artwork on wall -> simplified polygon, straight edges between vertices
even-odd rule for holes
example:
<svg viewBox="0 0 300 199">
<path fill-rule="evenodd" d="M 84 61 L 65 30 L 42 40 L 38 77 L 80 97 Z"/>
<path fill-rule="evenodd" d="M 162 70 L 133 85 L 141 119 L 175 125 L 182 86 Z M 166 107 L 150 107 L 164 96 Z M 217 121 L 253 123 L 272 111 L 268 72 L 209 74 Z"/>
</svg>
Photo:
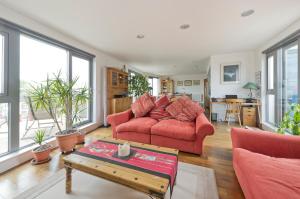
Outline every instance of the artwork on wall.
<svg viewBox="0 0 300 199">
<path fill-rule="evenodd" d="M 183 86 L 183 81 L 177 81 L 177 86 Z"/>
<path fill-rule="evenodd" d="M 222 84 L 239 83 L 240 79 L 240 65 L 242 65 L 238 62 L 234 62 L 236 63 L 222 64 L 221 65 L 221 82 Z"/>
<path fill-rule="evenodd" d="M 200 84 L 200 80 L 193 80 L 193 86 L 199 86 Z"/>
<path fill-rule="evenodd" d="M 192 80 L 185 80 L 184 82 L 184 86 L 192 86 L 192 82 L 193 84 Z"/>
</svg>

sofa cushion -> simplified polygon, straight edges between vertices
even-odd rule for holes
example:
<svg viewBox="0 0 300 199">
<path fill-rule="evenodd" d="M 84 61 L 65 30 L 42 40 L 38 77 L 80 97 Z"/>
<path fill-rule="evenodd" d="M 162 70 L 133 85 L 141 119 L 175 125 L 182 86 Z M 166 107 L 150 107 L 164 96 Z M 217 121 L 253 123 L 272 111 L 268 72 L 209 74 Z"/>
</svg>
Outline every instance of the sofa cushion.
<svg viewBox="0 0 300 199">
<path fill-rule="evenodd" d="M 295 159 L 277 158 L 264 155 L 248 151 L 248 150 L 237 148 L 234 151 L 234 167 L 245 195 L 247 199 L 248 198 L 262 199 L 267 198 L 285 198 L 294 199 L 299 198 L 300 194 L 300 159 Z"/>
<path fill-rule="evenodd" d="M 166 111 L 171 114 L 170 115 L 174 117 L 178 120 L 183 121 L 188 121 L 190 122 L 194 121 L 196 117 L 200 114 L 204 112 L 204 109 L 200 107 L 197 103 L 193 102 L 189 97 L 185 96 L 182 97 L 178 98 L 178 99 L 166 108 Z"/>
<path fill-rule="evenodd" d="M 147 93 L 146 93 L 141 96 L 131 105 L 132 111 L 134 114 L 136 118 L 145 116 L 146 114 L 152 110 L 155 106 L 155 104 L 153 100 L 149 94 Z"/>
<path fill-rule="evenodd" d="M 151 127 L 157 123 L 157 120 L 153 119 L 149 117 L 143 117 L 139 118 L 134 118 L 128 121 L 117 126 L 116 129 L 117 133 L 128 132 L 133 132 L 146 134 L 150 134 L 151 130 Z"/>
<path fill-rule="evenodd" d="M 165 136 L 163 137 L 168 137 L 176 139 L 180 139 L 190 141 L 192 141 L 196 139 L 195 127 L 195 123 L 191 122 L 187 122 L 179 121 L 175 119 L 170 119 L 166 120 L 163 120 L 152 126 L 151 130 L 151 134 L 156 135 Z"/>
<path fill-rule="evenodd" d="M 167 96 L 165 95 L 161 97 L 157 100 L 155 102 L 156 107 L 166 107 L 170 102 Z"/>
</svg>

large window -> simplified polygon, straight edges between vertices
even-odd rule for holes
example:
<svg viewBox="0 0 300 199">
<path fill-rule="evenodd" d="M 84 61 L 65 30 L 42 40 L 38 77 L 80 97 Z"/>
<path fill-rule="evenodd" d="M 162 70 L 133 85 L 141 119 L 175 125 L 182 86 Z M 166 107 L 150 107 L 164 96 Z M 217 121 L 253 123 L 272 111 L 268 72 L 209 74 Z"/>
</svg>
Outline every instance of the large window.
<svg viewBox="0 0 300 199">
<path fill-rule="evenodd" d="M 299 48 L 300 38 L 293 38 L 293 40 L 289 40 L 285 43 L 281 42 L 281 45 L 273 49 L 267 53 L 267 73 L 266 114 L 266 118 L 267 122 L 275 126 L 279 125 L 285 113 L 290 110 L 291 104 L 296 103 L 300 103 L 299 92 L 299 79 L 300 75 L 299 64 Z"/>
<path fill-rule="evenodd" d="M 37 129 L 45 129 L 48 138 L 53 136 L 57 131 L 56 126 L 54 122 L 46 111 L 42 109 L 36 110 L 32 105 L 28 91 L 32 85 L 43 83 L 47 78 L 47 76 L 51 76 L 60 72 L 62 77 L 67 81 L 73 78 L 78 78 L 76 86 L 92 89 L 91 69 L 94 56 L 85 52 L 68 45 L 31 31 L 5 21 L 0 20 L 0 156 L 12 152 L 29 145 L 33 144 L 33 138 L 34 134 Z M 91 115 L 92 99 L 81 108 L 83 108 L 79 118 L 76 122 L 76 127 L 92 121 Z M 59 121 L 63 127 L 66 123 L 64 115 L 59 115 Z"/>
<path fill-rule="evenodd" d="M 159 94 L 158 89 L 159 83 L 159 79 L 155 77 L 150 77 L 148 78 L 149 86 L 152 87 L 151 94 L 154 96 L 158 96 Z"/>
</svg>

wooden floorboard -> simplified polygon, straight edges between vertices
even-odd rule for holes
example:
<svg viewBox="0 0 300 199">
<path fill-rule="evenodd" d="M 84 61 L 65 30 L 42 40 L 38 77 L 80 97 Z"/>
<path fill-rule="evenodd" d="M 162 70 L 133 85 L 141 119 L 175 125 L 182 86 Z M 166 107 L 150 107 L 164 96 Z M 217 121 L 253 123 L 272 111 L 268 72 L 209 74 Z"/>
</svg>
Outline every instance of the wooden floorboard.
<svg viewBox="0 0 300 199">
<path fill-rule="evenodd" d="M 179 154 L 179 161 L 214 169 L 216 175 L 216 179 L 219 195 L 221 199 L 243 199 L 244 197 L 234 172 L 232 165 L 232 157 L 230 133 L 230 127 L 235 125 L 229 126 L 224 123 L 214 123 L 216 131 L 213 136 L 208 136 L 204 142 L 204 151 L 202 156 L 195 155 L 181 152 Z M 63 168 L 62 157 L 58 150 L 54 150 L 51 155 L 52 159 L 49 163 L 33 166 L 29 163 L 26 163 L 15 168 L 5 173 L 0 176 L 0 197 L 11 198 L 36 185 L 44 179 L 52 175 L 62 168 Z M 111 137 L 111 128 L 100 128 L 90 133 L 86 138 L 86 142 L 91 142 L 100 138 L 107 137 Z"/>
</svg>

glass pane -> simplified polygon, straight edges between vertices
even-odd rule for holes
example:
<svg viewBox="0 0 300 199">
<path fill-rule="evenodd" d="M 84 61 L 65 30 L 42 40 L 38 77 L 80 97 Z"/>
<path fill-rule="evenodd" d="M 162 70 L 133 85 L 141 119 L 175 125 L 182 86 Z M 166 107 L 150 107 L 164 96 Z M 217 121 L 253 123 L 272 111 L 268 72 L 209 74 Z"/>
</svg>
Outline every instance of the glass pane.
<svg viewBox="0 0 300 199">
<path fill-rule="evenodd" d="M 294 45 L 284 50 L 284 61 L 285 65 L 284 84 L 283 107 L 283 111 L 286 112 L 290 109 L 290 105 L 293 103 L 298 103 L 298 52 L 298 45 Z"/>
<path fill-rule="evenodd" d="M 274 56 L 270 56 L 269 58 L 268 56 L 268 64 L 267 62 L 268 70 L 267 68 L 268 74 L 267 73 L 268 78 L 268 88 L 269 90 L 274 89 Z"/>
<path fill-rule="evenodd" d="M 153 78 L 153 96 L 158 96 L 158 78 Z"/>
<path fill-rule="evenodd" d="M 4 153 L 8 152 L 8 104 L 6 103 L 1 103 L 0 106 L 0 155 Z"/>
<path fill-rule="evenodd" d="M 275 95 L 270 95 L 266 96 L 268 97 L 267 101 L 268 107 L 268 114 L 267 112 L 268 116 L 267 114 L 268 122 L 274 124 L 275 124 Z"/>
<path fill-rule="evenodd" d="M 153 78 L 148 78 L 148 82 L 150 88 L 151 86 L 153 89 Z M 150 90 L 151 95 L 153 95 L 153 90 Z"/>
<path fill-rule="evenodd" d="M 0 93 L 4 93 L 4 36 L 0 34 Z"/>
<path fill-rule="evenodd" d="M 90 86 L 89 81 L 90 83 L 90 63 L 88 60 L 72 56 L 72 78 L 78 78 L 78 80 L 75 86 L 75 88 L 82 88 L 84 87 L 89 88 Z M 80 106 L 81 113 L 80 111 L 79 117 L 76 122 L 77 123 L 83 122 L 89 120 L 89 102 L 81 107 Z"/>
<path fill-rule="evenodd" d="M 57 128 L 50 116 L 45 110 L 40 109 L 36 110 L 31 107 L 31 102 L 27 95 L 27 90 L 30 89 L 30 85 L 38 84 L 43 82 L 47 79 L 47 75 L 51 76 L 55 73 L 61 72 L 63 78 L 67 78 L 68 55 L 66 50 L 57 47 L 35 39 L 22 35 L 20 37 L 20 118 L 20 124 L 19 128 L 20 138 L 20 147 L 33 143 L 32 139 L 36 130 L 42 128 L 46 130 L 47 137 L 51 137 L 57 132 Z M 63 129 L 65 129 L 63 116 L 59 116 L 59 121 Z"/>
</svg>

